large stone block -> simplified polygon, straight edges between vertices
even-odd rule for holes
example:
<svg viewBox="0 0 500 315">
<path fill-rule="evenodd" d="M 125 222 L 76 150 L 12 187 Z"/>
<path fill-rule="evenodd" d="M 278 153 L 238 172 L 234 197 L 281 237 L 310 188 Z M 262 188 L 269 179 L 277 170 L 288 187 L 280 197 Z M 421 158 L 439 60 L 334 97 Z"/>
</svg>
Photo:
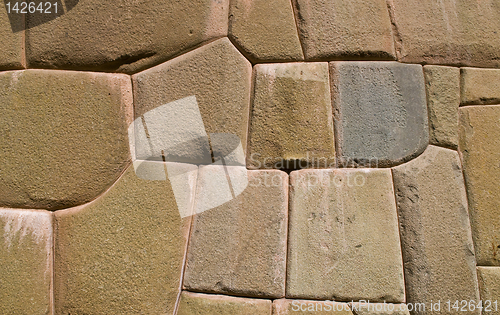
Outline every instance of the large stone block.
<svg viewBox="0 0 500 315">
<path fill-rule="evenodd" d="M 44 14 L 29 16 L 27 21 L 26 40 L 26 59 L 29 67 L 86 70 L 115 71 L 133 73 L 164 61 L 206 41 L 227 35 L 229 0 L 151 1 L 132 1 L 123 0 L 104 2 L 97 0 L 77 1 L 65 0 L 66 7 L 73 6 L 71 10 L 53 20 L 41 23 L 40 19 L 45 19 Z"/>
<path fill-rule="evenodd" d="M 273 301 L 273 315 L 290 315 L 294 314 L 307 315 L 326 315 L 330 314 L 347 315 L 352 315 L 349 304 L 345 303 L 340 303 L 332 301 L 324 301 L 302 300 L 298 300 L 281 299 Z"/>
<path fill-rule="evenodd" d="M 498 182 L 500 177 L 500 106 L 472 106 L 460 108 L 459 150 L 461 154 L 467 191 L 475 252 L 478 265 L 485 266 L 500 266 L 500 186 Z"/>
<path fill-rule="evenodd" d="M 280 64 L 260 64 L 255 66 L 255 88 L 251 120 L 249 159 L 247 163 L 249 168 L 273 168 L 294 169 L 307 167 L 326 168 L 335 162 L 335 150 L 332 111 L 330 95 L 327 63 L 282 63 Z"/>
<path fill-rule="evenodd" d="M 392 34 L 390 17 L 384 0 L 354 0 L 350 1 L 336 0 L 331 1 L 323 0 L 293 0 L 297 17 L 297 22 L 306 59 L 380 59 L 395 60 L 394 43 Z"/>
<path fill-rule="evenodd" d="M 270 300 L 258 299 L 240 298 L 221 295 L 212 295 L 193 293 L 184 291 L 181 296 L 177 315 L 236 315 L 271 315 L 272 303 Z"/>
<path fill-rule="evenodd" d="M 179 292 L 190 222 L 190 217 L 181 219 L 170 181 L 162 180 L 148 180 L 139 178 L 131 165 L 111 189 L 92 203 L 72 209 L 57 211 L 55 215 L 55 292 L 56 314 L 173 314 Z"/>
<path fill-rule="evenodd" d="M 132 117 L 132 89 L 130 79 L 127 75 L 67 71 L 39 70 L 27 70 L 0 73 L 0 159 L 2 163 L 2 170 L 0 174 L 0 205 L 10 207 L 31 208 L 55 210 L 85 203 L 95 198 L 114 183 L 129 162 L 130 158 L 127 134 L 127 129 Z"/>
<path fill-rule="evenodd" d="M 2 43 L 0 46 L 0 70 L 17 69 L 24 68 L 25 61 L 24 60 L 24 20 L 22 14 L 8 13 L 5 2 L 0 2 L 0 42 Z"/>
<path fill-rule="evenodd" d="M 426 83 L 427 100 L 429 116 L 429 138 L 430 143 L 439 146 L 456 149 L 458 145 L 458 108 L 460 104 L 460 72 L 459 68 L 439 66 L 424 66 L 424 72 Z"/>
<path fill-rule="evenodd" d="M 500 314 L 500 310 L 498 308 L 498 304 L 500 300 L 500 267 L 477 267 L 478 277 L 479 286 L 481 299 L 483 303 L 483 309 L 482 314 L 487 314 L 496 315 Z"/>
<path fill-rule="evenodd" d="M 409 63 L 418 63 L 456 65 L 487 67 L 500 67 L 500 37 L 497 33 L 500 28 L 500 2 L 496 0 L 488 1 L 446 0 L 442 1 L 400 0 L 388 0 L 392 17 L 392 21 L 395 26 L 396 48 L 398 60 Z"/>
<path fill-rule="evenodd" d="M 195 216 L 189 246 L 184 283 L 185 288 L 192 291 L 275 298 L 283 297 L 285 293 L 286 250 L 287 238 L 287 220 L 288 176 L 285 172 L 270 170 L 272 171 L 248 171 L 248 187 L 234 199 Z M 195 208 L 202 204 L 207 204 L 207 197 L 223 194 L 226 188 L 218 183 L 216 189 L 209 188 L 220 181 L 208 182 L 202 179 L 209 177 L 211 172 L 218 172 L 219 166 L 205 166 L 200 169 Z M 209 189 L 210 194 L 197 193 Z M 231 177 L 231 170 L 227 171 Z"/>
<path fill-rule="evenodd" d="M 421 65 L 407 65 L 394 62 L 330 62 L 332 85 L 332 95 L 335 114 L 335 124 L 339 162 L 346 166 L 357 165 L 372 167 L 388 166 L 398 164 L 409 160 L 417 156 L 424 151 L 428 143 L 428 119 L 423 71 Z"/>
<path fill-rule="evenodd" d="M 475 265 L 475 260 L 467 208 L 467 200 L 458 152 L 430 145 L 421 156 L 410 162 L 393 168 L 394 185 L 396 192 L 404 264 L 407 299 L 407 303 L 426 303 L 427 309 L 432 301 L 444 303 L 448 301 L 479 300 Z M 447 307 L 441 306 L 441 314 L 457 313 L 453 309 L 449 313 Z M 428 314 L 423 309 L 415 310 L 413 314 Z M 478 309 L 468 314 L 479 314 Z"/>
<path fill-rule="evenodd" d="M 287 268 L 287 298 L 330 299 L 341 301 L 362 300 L 396 302 L 403 302 L 405 297 L 402 260 L 395 200 L 390 170 L 368 170 L 302 170 L 291 173 L 288 263 Z"/>
<path fill-rule="evenodd" d="M 481 104 L 500 104 L 500 70 L 494 69 L 461 68 L 461 99 L 462 105 Z"/>
<path fill-rule="evenodd" d="M 286 60 L 304 60 L 302 49 L 297 30 L 292 6 L 290 0 L 276 0 L 272 1 L 262 0 L 236 0 L 231 2 L 229 24 L 229 35 L 234 42 L 238 44 L 247 56 L 254 62 Z"/>
<path fill-rule="evenodd" d="M 0 241 L 0 296 L 1 314 L 28 314 L 39 315 L 52 314 L 51 292 L 52 286 L 53 253 L 52 248 L 53 242 L 52 213 L 41 211 L 0 209 L 0 230 L 2 234 Z"/>
</svg>

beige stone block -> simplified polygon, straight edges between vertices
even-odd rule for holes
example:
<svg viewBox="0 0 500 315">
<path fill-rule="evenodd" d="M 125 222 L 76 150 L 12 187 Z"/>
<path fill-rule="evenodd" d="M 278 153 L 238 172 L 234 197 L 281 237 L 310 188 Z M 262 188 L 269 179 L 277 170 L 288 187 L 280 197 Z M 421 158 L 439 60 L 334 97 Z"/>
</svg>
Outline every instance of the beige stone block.
<svg viewBox="0 0 500 315">
<path fill-rule="evenodd" d="M 272 302 L 270 300 L 258 299 L 240 298 L 221 295 L 213 295 L 193 293 L 184 291 L 181 296 L 179 306 L 178 315 L 236 315 L 271 315 Z"/>
<path fill-rule="evenodd" d="M 482 314 L 487 314 L 496 315 L 500 314 L 500 310 L 498 308 L 498 304 L 500 300 L 500 267 L 477 267 L 478 279 L 480 294 L 481 299 L 483 308 L 482 310 Z"/>
<path fill-rule="evenodd" d="M 0 70 L 20 69 L 24 68 L 25 61 L 24 60 L 24 18 L 22 14 L 8 13 L 6 5 L 6 2 L 0 2 L 0 42 L 2 43 L 0 46 Z M 14 6 L 12 2 L 10 6 Z"/>
<path fill-rule="evenodd" d="M 345 303 L 340 303 L 332 301 L 324 301 L 302 300 L 298 300 L 281 299 L 273 301 L 273 315 L 289 315 L 293 314 L 308 315 L 325 315 L 329 314 L 348 315 L 352 315 L 349 304 Z"/>
<path fill-rule="evenodd" d="M 461 101 L 462 105 L 481 104 L 500 104 L 500 70 L 494 69 L 463 68 L 461 69 Z"/>
</svg>

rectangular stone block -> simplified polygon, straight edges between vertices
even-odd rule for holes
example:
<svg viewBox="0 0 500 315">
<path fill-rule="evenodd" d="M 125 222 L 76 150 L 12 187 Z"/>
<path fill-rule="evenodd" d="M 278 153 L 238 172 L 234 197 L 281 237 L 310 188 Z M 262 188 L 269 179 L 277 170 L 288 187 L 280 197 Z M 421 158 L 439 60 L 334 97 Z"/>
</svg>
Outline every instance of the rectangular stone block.
<svg viewBox="0 0 500 315">
<path fill-rule="evenodd" d="M 430 143 L 439 146 L 456 149 L 458 145 L 458 108 L 460 104 L 460 69 L 453 67 L 436 66 L 428 65 L 424 67 L 424 72 L 426 83 L 427 102 L 429 117 L 429 138 Z"/>
<path fill-rule="evenodd" d="M 262 168 L 295 169 L 308 167 L 313 168 L 328 168 L 335 164 L 335 152 L 333 122 L 327 63 L 282 63 L 278 64 L 259 64 L 254 67 L 255 80 L 253 104 L 251 118 L 249 151 L 247 162 L 248 168 Z"/>
<path fill-rule="evenodd" d="M 461 101 L 462 105 L 493 104 L 500 104 L 500 69 L 489 69 L 467 68 L 461 68 Z"/>
<path fill-rule="evenodd" d="M 421 156 L 405 164 L 393 168 L 394 185 L 396 192 L 404 264 L 407 304 L 425 303 L 428 310 L 414 309 L 412 314 L 429 314 L 430 303 L 439 301 L 443 304 L 449 301 L 479 301 L 474 254 L 467 207 L 467 201 L 460 161 L 456 151 L 430 145 Z M 464 313 L 441 305 L 441 310 L 431 312 L 435 314 L 459 314 Z M 480 314 L 477 309 L 468 314 Z"/>
<path fill-rule="evenodd" d="M 279 298 L 285 295 L 285 285 L 287 224 L 288 175 L 280 171 L 248 171 L 248 181 L 246 189 L 228 189 L 225 181 L 224 166 L 210 165 L 199 169 L 195 209 L 206 208 L 204 212 L 194 216 L 183 287 L 191 291 L 260 297 Z M 227 167 L 227 173 L 233 186 L 235 181 L 231 167 Z"/>
<path fill-rule="evenodd" d="M 405 298 L 402 260 L 395 200 L 390 170 L 363 169 L 365 170 L 302 170 L 291 173 L 288 264 L 287 269 L 287 298 L 330 299 L 341 301 L 362 300 L 396 302 L 403 302 Z"/>
<path fill-rule="evenodd" d="M 182 293 L 177 314 L 180 315 L 260 315 L 271 315 L 272 308 L 272 304 L 271 300 L 230 297 L 232 296 L 202 294 L 183 291 Z"/>
<path fill-rule="evenodd" d="M 52 213 L 44 211 L 0 209 L 0 230 L 2 234 L 0 241 L 0 314 L 28 314 L 39 315 L 52 314 L 52 299 L 51 295 L 53 271 L 53 230 L 52 226 L 53 220 Z"/>
<path fill-rule="evenodd" d="M 324 301 L 302 300 L 298 300 L 280 299 L 273 301 L 273 315 L 289 315 L 293 314 L 308 315 L 326 315 L 330 314 L 347 315 L 352 315 L 352 313 L 349 304 L 345 303 L 341 303 L 333 301 Z"/>
<path fill-rule="evenodd" d="M 5 0 L 0 3 L 0 42 L 2 43 L 0 46 L 0 70 L 21 69 L 25 67 L 24 46 L 24 17 L 22 14 L 8 13 Z M 13 3 L 11 5 L 12 8 Z"/>
<path fill-rule="evenodd" d="M 500 302 L 500 267 L 477 267 L 478 279 L 481 299 L 483 308 L 482 310 L 482 314 L 487 314 L 496 315 L 500 314 L 500 310 L 498 305 Z"/>
<path fill-rule="evenodd" d="M 475 252 L 478 265 L 485 266 L 500 266 L 500 186 L 498 182 L 500 177 L 500 106 L 472 106 L 460 108 L 459 150 L 461 154 L 467 191 Z"/>
</svg>

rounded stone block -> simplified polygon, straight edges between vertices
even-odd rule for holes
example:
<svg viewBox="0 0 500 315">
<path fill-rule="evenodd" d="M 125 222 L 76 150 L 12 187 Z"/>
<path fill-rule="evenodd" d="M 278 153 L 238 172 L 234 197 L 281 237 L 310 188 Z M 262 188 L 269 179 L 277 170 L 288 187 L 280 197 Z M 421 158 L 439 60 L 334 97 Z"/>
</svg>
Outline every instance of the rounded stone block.
<svg viewBox="0 0 500 315">
<path fill-rule="evenodd" d="M 194 293 L 183 291 L 179 304 L 178 315 L 236 315 L 271 315 L 272 302 L 270 300 L 258 299 L 240 298 L 221 295 L 211 295 Z"/>
</svg>

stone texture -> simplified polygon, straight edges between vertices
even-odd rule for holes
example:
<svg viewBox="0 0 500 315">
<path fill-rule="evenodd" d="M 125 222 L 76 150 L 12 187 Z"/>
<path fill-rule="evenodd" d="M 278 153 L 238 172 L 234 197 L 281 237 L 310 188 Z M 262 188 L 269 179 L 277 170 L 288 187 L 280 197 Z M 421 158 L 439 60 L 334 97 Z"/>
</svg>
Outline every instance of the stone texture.
<svg viewBox="0 0 500 315">
<path fill-rule="evenodd" d="M 475 264 L 475 260 L 467 208 L 467 200 L 458 152 L 430 145 L 421 156 L 410 162 L 393 168 L 394 185 L 396 192 L 404 264 L 407 299 L 407 303 L 428 303 L 434 301 L 479 300 Z M 441 312 L 448 314 L 453 313 L 442 307 Z M 424 310 L 420 312 L 414 310 L 413 314 L 427 314 Z M 477 310 L 468 314 L 480 314 Z"/>
<path fill-rule="evenodd" d="M 496 315 L 500 314 L 500 310 L 498 308 L 498 302 L 500 299 L 500 268 L 496 267 L 477 267 L 478 277 L 479 286 L 481 299 L 483 302 L 483 314 L 487 314 Z M 493 302 L 497 301 L 497 303 Z"/>
<path fill-rule="evenodd" d="M 332 96 L 335 113 L 335 123 L 337 142 L 337 152 L 340 162 L 346 165 L 358 165 L 376 167 L 395 165 L 409 160 L 417 156 L 424 151 L 428 143 L 428 119 L 423 71 L 421 65 L 407 65 L 394 62 L 330 62 L 332 85 Z"/>
<path fill-rule="evenodd" d="M 427 101 L 429 117 L 429 142 L 434 145 L 456 149 L 458 145 L 458 107 L 460 103 L 460 72 L 459 68 L 429 65 L 424 67 L 424 73 L 426 84 Z"/>
<path fill-rule="evenodd" d="M 335 313 L 333 314 L 346 315 L 352 315 L 349 305 L 346 303 L 340 303 L 332 301 L 323 301 L 301 300 L 296 300 L 280 299 L 273 301 L 273 315 L 289 315 L 293 314 L 308 315 L 325 315 Z"/>
<path fill-rule="evenodd" d="M 494 69 L 461 68 L 461 99 L 462 105 L 481 104 L 500 104 L 500 70 Z"/>
<path fill-rule="evenodd" d="M 271 313 L 272 304 L 271 300 L 241 298 L 219 295 L 212 295 L 193 293 L 184 291 L 181 296 L 178 313 L 178 315 L 232 315 L 236 314 L 241 315 L 270 315 Z"/>
<path fill-rule="evenodd" d="M 105 2 L 94 0 L 81 1 L 70 11 L 56 19 L 41 23 L 40 19 L 47 18 L 42 14 L 28 17 L 26 35 L 26 56 L 29 67 L 113 71 L 133 73 L 164 61 L 206 41 L 227 35 L 229 0 L 164 1 L 160 0 L 148 1 L 128 1 L 124 0 Z M 76 1 L 66 1 L 66 6 Z"/>
<path fill-rule="evenodd" d="M 139 179 L 135 174 L 133 166 L 129 168 L 111 189 L 92 203 L 76 208 L 56 212 L 55 237 L 55 292 L 56 314 L 173 314 L 178 295 L 190 222 L 190 218 L 181 219 L 171 186 L 169 181 Z"/>
<path fill-rule="evenodd" d="M 290 0 L 276 0 L 272 1 L 262 0 L 236 0 L 231 2 L 229 24 L 229 36 L 244 52 L 253 62 L 285 60 L 304 60 L 302 49 L 297 30 L 292 6 Z"/>
<path fill-rule="evenodd" d="M 18 14 L 8 14 L 6 9 L 5 2 L 0 2 L 0 42 L 2 43 L 0 46 L 0 70 L 19 69 L 24 68 L 24 38 L 23 33 L 24 23 L 23 16 Z"/>
<path fill-rule="evenodd" d="M 333 122 L 329 87 L 327 63 L 283 63 L 279 64 L 260 64 L 255 66 L 255 88 L 251 120 L 250 135 L 250 148 L 247 163 L 249 168 L 280 168 L 289 169 L 309 167 L 327 167 L 334 163 L 335 157 Z"/>
<path fill-rule="evenodd" d="M 500 266 L 500 187 L 498 183 L 500 176 L 500 129 L 499 125 L 500 117 L 500 106 L 472 106 L 460 108 L 459 150 L 461 154 L 467 191 L 475 252 L 478 265 L 487 266 Z"/>
<path fill-rule="evenodd" d="M 0 159 L 3 165 L 0 174 L 0 205 L 9 207 L 38 208 L 53 210 L 79 205 L 92 200 L 113 184 L 130 160 L 127 135 L 127 128 L 132 116 L 132 88 L 129 76 L 82 72 L 43 70 L 27 70 L 0 73 Z"/>
<path fill-rule="evenodd" d="M 408 305 L 404 304 L 375 303 L 369 303 L 366 301 L 362 302 L 358 302 L 350 303 L 350 307 L 355 315 L 411 315 L 408 309 Z"/>
<path fill-rule="evenodd" d="M 0 241 L 0 296 L 1 314 L 31 314 L 36 315 L 51 314 L 52 264 L 53 257 L 52 246 L 53 239 L 52 226 L 52 213 L 42 211 L 0 209 L 0 230 L 2 234 Z"/>
<path fill-rule="evenodd" d="M 250 62 L 246 60 L 230 42 L 227 38 L 223 38 L 162 64 L 137 74 L 133 76 L 135 116 L 137 118 L 168 103 L 178 102 L 189 97 L 195 97 L 197 116 L 201 116 L 201 131 L 196 135 L 202 137 L 210 133 L 229 133 L 237 136 L 246 150 L 250 96 L 251 76 L 252 71 Z M 180 119 L 178 124 L 171 126 L 170 130 L 182 129 L 182 123 Z M 181 110 L 177 114 L 181 117 L 187 116 L 187 112 Z M 184 152 L 192 153 L 192 149 Z"/>
<path fill-rule="evenodd" d="M 403 302 L 405 297 L 401 251 L 399 240 L 397 214 L 390 170 L 302 170 L 291 173 L 290 214 L 286 296 L 290 298 L 323 299 L 331 299 L 339 301 L 362 300 L 396 302 Z"/>
<path fill-rule="evenodd" d="M 248 171 L 249 186 L 236 198 L 194 217 L 184 280 L 184 288 L 192 291 L 261 297 L 279 298 L 284 296 L 285 283 L 287 228 L 288 175 L 284 172 L 269 170 L 271 171 Z M 220 166 L 207 166 L 200 169 L 197 191 L 210 190 L 212 195 L 224 195 L 226 190 L 222 184 L 214 188 L 208 187 L 221 181 L 206 182 L 200 179 L 207 178 L 202 172 L 216 172 Z M 196 193 L 196 208 L 201 203 L 208 203 L 202 194 Z"/>
<path fill-rule="evenodd" d="M 388 0 L 393 22 L 395 26 L 396 48 L 398 60 L 409 63 L 418 63 L 452 65 L 460 65 L 486 67 L 500 67 L 500 37 L 498 33 L 500 26 L 500 4 L 499 0 L 485 1 L 450 0 L 438 1 L 404 0 Z"/>
<path fill-rule="evenodd" d="M 300 38 L 302 42 L 306 59 L 374 59 L 395 60 L 394 43 L 391 27 L 391 22 L 385 0 L 354 0 L 350 1 L 336 0 L 329 1 L 325 0 L 293 0 L 297 17 L 297 24 L 300 31 Z"/>
</svg>

